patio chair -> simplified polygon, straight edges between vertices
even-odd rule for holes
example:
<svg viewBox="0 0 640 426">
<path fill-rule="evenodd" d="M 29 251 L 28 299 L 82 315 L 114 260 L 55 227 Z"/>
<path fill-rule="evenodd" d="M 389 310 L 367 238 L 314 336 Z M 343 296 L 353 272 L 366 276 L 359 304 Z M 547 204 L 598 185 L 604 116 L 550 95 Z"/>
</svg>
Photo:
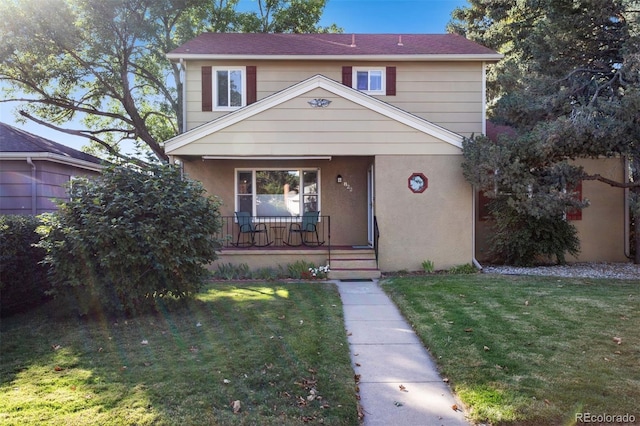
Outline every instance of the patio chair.
<svg viewBox="0 0 640 426">
<path fill-rule="evenodd" d="M 263 223 L 254 224 L 251 216 L 249 212 L 235 212 L 239 229 L 236 242 L 234 245 L 238 247 L 245 247 L 250 246 L 265 247 L 271 245 L 268 230 L 265 224 Z M 256 241 L 256 234 L 263 234 L 265 235 L 266 244 L 259 244 L 260 240 L 260 236 L 258 235 L 258 241 Z M 243 242 L 240 242 L 241 236 L 243 236 Z"/>
<path fill-rule="evenodd" d="M 293 246 L 298 246 L 302 245 L 309 246 L 320 246 L 325 243 L 319 239 L 318 227 L 317 227 L 319 216 L 319 212 L 305 212 L 302 217 L 300 223 L 292 223 L 289 228 L 289 232 L 287 242 L 288 245 Z M 299 244 L 292 244 L 292 233 L 294 235 L 299 234 L 300 242 Z M 315 234 L 315 242 L 313 239 L 313 234 Z M 310 240 L 307 238 L 311 236 Z"/>
</svg>

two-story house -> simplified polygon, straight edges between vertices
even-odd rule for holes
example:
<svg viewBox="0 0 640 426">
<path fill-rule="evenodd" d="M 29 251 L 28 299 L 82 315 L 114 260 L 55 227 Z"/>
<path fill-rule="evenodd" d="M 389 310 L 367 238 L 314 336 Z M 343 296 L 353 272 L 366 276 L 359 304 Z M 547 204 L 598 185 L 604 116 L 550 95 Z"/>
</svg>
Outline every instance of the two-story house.
<svg viewBox="0 0 640 426">
<path fill-rule="evenodd" d="M 167 54 L 170 59 L 182 64 L 184 75 L 184 132 L 164 144 L 167 155 L 182 164 L 186 175 L 202 182 L 210 194 L 221 197 L 224 220 L 223 235 L 229 239 L 221 253 L 220 262 L 247 263 L 252 267 L 284 265 L 302 258 L 322 265 L 330 258 L 333 277 L 339 278 L 353 269 L 360 269 L 359 276 L 366 276 L 366 262 L 358 260 L 369 246 L 375 250 L 381 271 L 420 270 L 424 261 L 432 261 L 437 269 L 475 262 L 476 195 L 461 173 L 462 137 L 486 132 L 485 109 L 485 67 L 501 58 L 497 53 L 457 35 L 327 34 L 241 34 L 205 33 Z"/>
</svg>

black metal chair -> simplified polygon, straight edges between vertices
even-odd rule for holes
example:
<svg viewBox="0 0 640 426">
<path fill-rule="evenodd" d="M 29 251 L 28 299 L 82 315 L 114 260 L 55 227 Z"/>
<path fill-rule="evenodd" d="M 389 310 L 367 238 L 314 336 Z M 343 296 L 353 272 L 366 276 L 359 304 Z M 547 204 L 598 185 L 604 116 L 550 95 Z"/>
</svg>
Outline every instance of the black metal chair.
<svg viewBox="0 0 640 426">
<path fill-rule="evenodd" d="M 288 238 L 286 243 L 291 246 L 298 246 L 302 245 L 309 246 L 320 246 L 325 243 L 319 239 L 318 226 L 317 226 L 319 218 L 319 212 L 305 212 L 302 217 L 300 223 L 295 222 L 290 225 L 289 229 Z M 298 233 L 300 240 L 300 244 L 292 244 L 292 233 L 294 236 Z M 310 234 L 311 236 L 311 240 L 307 239 Z M 315 242 L 313 239 L 313 234 L 315 234 Z"/>
<path fill-rule="evenodd" d="M 269 233 L 265 224 L 263 223 L 254 224 L 250 213 L 246 212 L 235 212 L 239 229 L 236 242 L 234 245 L 238 247 L 246 247 L 251 246 L 264 247 L 268 246 L 272 243 L 269 238 Z M 263 232 L 265 236 L 266 244 L 259 244 L 260 240 L 259 235 L 256 243 L 256 234 L 262 234 Z M 244 235 L 242 244 L 240 241 L 242 235 Z"/>
</svg>

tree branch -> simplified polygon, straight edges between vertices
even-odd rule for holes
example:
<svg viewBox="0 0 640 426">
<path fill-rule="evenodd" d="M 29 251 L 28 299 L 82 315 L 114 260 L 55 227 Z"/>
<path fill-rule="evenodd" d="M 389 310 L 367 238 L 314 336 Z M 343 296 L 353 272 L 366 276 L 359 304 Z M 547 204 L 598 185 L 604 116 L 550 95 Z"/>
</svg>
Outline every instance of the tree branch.
<svg viewBox="0 0 640 426">
<path fill-rule="evenodd" d="M 602 182 L 607 184 L 613 187 L 622 188 L 633 188 L 640 187 L 640 182 L 621 182 L 604 177 L 599 174 L 594 174 L 592 175 L 587 175 L 583 176 L 583 180 L 594 180 Z"/>
<path fill-rule="evenodd" d="M 109 130 L 98 131 L 94 132 L 60 128 L 51 124 L 36 118 L 24 111 L 19 111 L 20 115 L 36 123 L 57 131 L 75 136 L 86 138 L 99 144 L 107 150 L 109 154 L 128 162 L 132 162 L 140 166 L 145 166 L 146 164 L 142 161 L 133 157 L 130 157 L 122 154 L 113 148 L 110 144 L 95 136 L 96 133 L 108 132 Z"/>
</svg>

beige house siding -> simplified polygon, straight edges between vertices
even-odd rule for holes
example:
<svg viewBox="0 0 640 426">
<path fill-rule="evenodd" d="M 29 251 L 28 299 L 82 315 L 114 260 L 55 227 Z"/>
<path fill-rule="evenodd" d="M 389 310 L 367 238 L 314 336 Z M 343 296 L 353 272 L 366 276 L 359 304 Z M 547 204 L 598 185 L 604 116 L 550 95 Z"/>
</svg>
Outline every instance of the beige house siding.
<svg viewBox="0 0 640 426">
<path fill-rule="evenodd" d="M 443 155 L 460 153 L 458 148 L 405 124 L 395 121 L 384 115 L 366 108 L 356 103 L 333 94 L 322 88 L 316 88 L 302 96 L 287 101 L 171 151 L 171 155 L 226 155 L 230 156 L 253 155 L 292 156 L 299 155 L 386 155 L 401 152 L 412 155 L 435 154 Z M 331 104 L 325 108 L 311 108 L 307 102 L 318 97 L 332 100 Z"/>
<path fill-rule="evenodd" d="M 471 216 L 472 208 L 472 191 L 470 186 L 464 179 L 461 172 L 462 155 L 448 156 L 376 156 L 375 167 L 375 202 L 380 232 L 380 269 L 384 271 L 411 270 L 420 270 L 422 261 L 428 260 L 433 261 L 436 269 L 446 269 L 456 265 L 471 263 L 473 259 L 472 242 L 473 233 Z M 408 187 L 408 179 L 412 173 L 423 173 L 428 179 L 428 188 L 422 193 L 412 193 Z"/>
<path fill-rule="evenodd" d="M 342 66 L 381 68 L 394 65 L 397 69 L 396 96 L 379 95 L 374 97 L 465 136 L 482 131 L 482 83 L 483 77 L 482 64 L 478 62 L 399 62 L 395 63 L 352 61 L 227 61 L 220 63 L 209 61 L 189 61 L 186 71 L 187 131 L 227 114 L 228 111 L 201 112 L 201 66 L 242 66 L 253 65 L 257 66 L 257 99 L 260 100 L 310 77 L 319 74 L 340 82 L 342 77 Z"/>
</svg>

